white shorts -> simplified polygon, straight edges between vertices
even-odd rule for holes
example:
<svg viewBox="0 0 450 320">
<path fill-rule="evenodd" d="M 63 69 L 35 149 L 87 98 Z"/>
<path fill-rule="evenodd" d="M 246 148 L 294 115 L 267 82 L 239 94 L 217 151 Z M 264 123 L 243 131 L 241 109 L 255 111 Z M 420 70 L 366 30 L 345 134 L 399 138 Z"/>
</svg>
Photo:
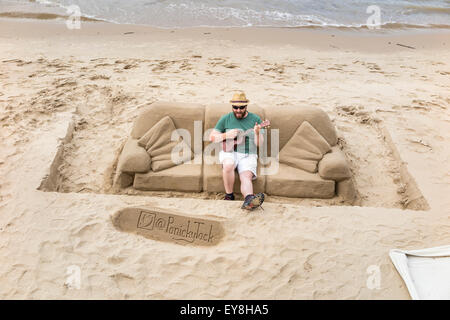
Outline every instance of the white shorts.
<svg viewBox="0 0 450 320">
<path fill-rule="evenodd" d="M 225 159 L 231 159 L 234 163 L 234 168 L 237 169 L 239 174 L 245 171 L 250 171 L 254 174 L 252 180 L 255 180 L 257 177 L 257 154 L 248 154 L 237 152 L 229 152 L 219 151 L 219 161 L 222 165 Z"/>
</svg>

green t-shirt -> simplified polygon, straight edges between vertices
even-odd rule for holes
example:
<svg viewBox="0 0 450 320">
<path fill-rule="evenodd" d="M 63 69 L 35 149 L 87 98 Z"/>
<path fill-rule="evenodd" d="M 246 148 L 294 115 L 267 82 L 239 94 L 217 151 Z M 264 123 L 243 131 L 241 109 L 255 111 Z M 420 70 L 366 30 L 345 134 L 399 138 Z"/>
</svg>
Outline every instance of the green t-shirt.
<svg viewBox="0 0 450 320">
<path fill-rule="evenodd" d="M 249 130 L 246 136 L 245 140 L 245 144 L 238 145 L 236 151 L 239 152 L 249 154 L 249 153 L 256 154 L 257 152 L 256 146 L 254 143 L 254 133 L 253 129 L 256 121 L 259 125 L 262 122 L 259 116 L 253 113 L 249 112 L 245 118 L 239 119 L 236 118 L 233 112 L 223 115 L 216 124 L 215 129 L 222 133 L 232 129 L 239 129 L 243 131 Z M 264 129 L 260 130 L 262 134 Z M 252 146 L 250 149 L 250 143 L 251 142 Z"/>
</svg>

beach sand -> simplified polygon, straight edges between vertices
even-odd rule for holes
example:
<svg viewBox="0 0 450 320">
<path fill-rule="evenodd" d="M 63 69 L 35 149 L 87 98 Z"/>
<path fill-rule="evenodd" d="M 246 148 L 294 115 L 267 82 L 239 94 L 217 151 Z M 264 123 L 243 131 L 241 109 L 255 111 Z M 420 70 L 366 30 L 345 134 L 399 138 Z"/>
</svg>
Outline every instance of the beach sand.
<svg viewBox="0 0 450 320">
<path fill-rule="evenodd" d="M 83 21 L 79 30 L 68 30 L 63 21 L 41 21 L 1 18 L 0 23 L 0 136 L 0 299 L 410 299 L 406 287 L 389 259 L 388 253 L 391 248 L 418 249 L 450 244 L 450 134 L 450 32 L 417 33 L 326 30 L 283 28 L 213 28 L 167 29 Z M 244 90 L 252 103 L 265 106 L 310 105 L 326 110 L 336 127 L 340 144 L 348 158 L 358 192 L 358 201 L 352 206 L 333 200 L 268 197 L 263 210 L 250 213 L 240 210 L 241 201 L 221 201 L 221 194 L 161 192 L 136 192 L 128 188 L 115 195 L 111 188 L 111 179 L 118 152 L 142 106 L 156 100 L 209 103 L 228 101 L 235 90 Z M 186 246 L 153 240 L 116 230 L 110 221 L 113 213 L 126 206 L 158 206 L 193 216 L 214 216 L 222 219 L 226 235 L 218 245 L 209 247 Z M 42 185 L 44 178 L 55 170 L 58 174 L 54 192 Z M 80 288 L 75 288 L 67 281 L 74 267 L 80 271 Z M 374 268 L 380 270 L 380 287 L 371 286 Z"/>
</svg>

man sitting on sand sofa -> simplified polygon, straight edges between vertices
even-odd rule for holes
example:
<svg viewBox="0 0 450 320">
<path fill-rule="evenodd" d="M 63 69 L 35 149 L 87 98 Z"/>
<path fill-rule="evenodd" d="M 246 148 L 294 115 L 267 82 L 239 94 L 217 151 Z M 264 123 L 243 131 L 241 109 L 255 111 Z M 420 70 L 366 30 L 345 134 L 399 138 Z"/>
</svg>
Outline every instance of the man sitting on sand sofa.
<svg viewBox="0 0 450 320">
<path fill-rule="evenodd" d="M 121 149 L 116 165 L 113 183 L 114 188 L 126 188 L 130 186 L 138 190 L 195 192 L 232 193 L 225 189 L 222 165 L 219 158 L 221 143 L 212 143 L 210 133 L 224 115 L 229 113 L 230 103 L 206 104 L 157 101 L 144 107 L 134 122 L 131 133 Z M 247 108 L 260 117 L 255 122 L 265 119 L 270 119 L 270 130 L 260 130 L 260 134 L 264 131 L 263 139 L 258 141 L 259 147 L 256 179 L 251 181 L 254 192 L 277 196 L 300 198 L 333 198 L 337 195 L 340 202 L 353 204 L 356 199 L 356 193 L 350 169 L 344 153 L 337 144 L 338 139 L 334 126 L 326 113 L 320 108 L 308 106 L 272 106 L 263 108 L 250 103 Z M 242 191 L 252 193 L 240 187 L 240 179 L 236 179 L 233 188 L 234 194 Z M 262 197 L 255 197 L 257 205 Z M 174 160 L 171 155 L 182 155 Z M 254 123 L 249 131 L 254 133 Z"/>
<path fill-rule="evenodd" d="M 244 197 L 243 209 L 252 210 L 260 206 L 264 200 L 264 193 L 253 194 L 253 182 L 257 177 L 257 152 L 256 147 L 262 143 L 263 137 L 260 133 L 262 121 L 259 116 L 247 110 L 247 106 L 249 101 L 246 97 L 244 92 L 239 93 L 235 93 L 231 101 L 232 111 L 222 116 L 217 123 L 210 135 L 210 142 L 221 143 L 223 147 L 219 154 L 219 160 L 222 165 L 223 175 L 223 181 L 226 194 L 224 200 L 235 200 L 233 189 L 235 178 L 235 169 L 238 171 L 241 185 L 241 192 Z"/>
</svg>

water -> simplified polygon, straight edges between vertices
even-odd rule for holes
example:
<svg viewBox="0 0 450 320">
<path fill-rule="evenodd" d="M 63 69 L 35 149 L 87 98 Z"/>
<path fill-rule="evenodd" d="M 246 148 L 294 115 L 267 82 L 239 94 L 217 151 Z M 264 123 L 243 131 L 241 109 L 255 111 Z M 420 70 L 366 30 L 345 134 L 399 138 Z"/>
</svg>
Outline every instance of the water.
<svg viewBox="0 0 450 320">
<path fill-rule="evenodd" d="M 0 11 L 5 12 L 6 4 L 20 4 L 36 10 L 37 5 L 42 12 L 55 7 L 64 8 L 64 12 L 71 4 L 79 6 L 82 16 L 92 17 L 117 23 L 140 24 L 166 28 L 205 26 L 225 27 L 254 26 L 305 27 L 317 26 L 322 27 L 344 27 L 360 28 L 365 27 L 369 24 L 379 24 L 384 28 L 450 28 L 450 0 L 413 1 L 409 0 L 381 0 L 377 1 L 361 0 L 223 0 L 68 0 L 28 1 L 22 0 L 8 1 L 0 0 Z M 368 7 L 373 5 L 378 6 L 368 13 Z M 376 18 L 378 7 L 380 20 L 367 20 Z"/>
</svg>

